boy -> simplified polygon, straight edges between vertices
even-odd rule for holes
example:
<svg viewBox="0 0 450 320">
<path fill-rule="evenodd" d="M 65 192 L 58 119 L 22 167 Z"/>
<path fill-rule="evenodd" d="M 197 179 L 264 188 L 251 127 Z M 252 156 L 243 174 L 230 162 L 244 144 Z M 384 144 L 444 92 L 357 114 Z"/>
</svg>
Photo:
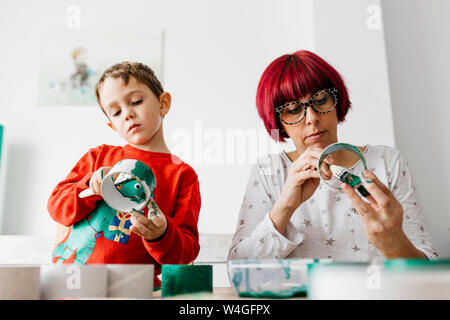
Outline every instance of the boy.
<svg viewBox="0 0 450 320">
<path fill-rule="evenodd" d="M 64 180 L 59 183 L 52 192 L 48 201 L 48 211 L 55 221 L 71 228 L 61 243 L 53 250 L 53 262 L 69 264 L 122 263 L 146 263 L 155 265 L 155 287 L 160 287 L 160 281 L 156 277 L 160 272 L 162 264 L 186 264 L 192 262 L 198 255 L 199 247 L 197 223 L 201 204 L 198 177 L 192 168 L 170 153 L 165 143 L 163 133 L 163 119 L 170 109 L 171 95 L 164 91 L 159 81 L 149 67 L 140 63 L 123 62 L 112 66 L 103 73 L 96 86 L 96 96 L 101 109 L 108 119 L 108 126 L 129 143 L 123 147 L 104 145 L 90 149 L 79 161 Z M 155 176 L 156 182 L 152 204 L 156 209 L 150 215 L 146 207 L 144 215 L 136 213 L 121 213 L 107 206 L 102 199 L 100 187 L 102 179 L 115 164 L 124 159 L 137 159 L 151 168 Z M 96 195 L 85 198 L 79 198 L 79 193 L 89 188 Z M 110 233 L 114 232 L 115 236 L 111 238 Z"/>
</svg>

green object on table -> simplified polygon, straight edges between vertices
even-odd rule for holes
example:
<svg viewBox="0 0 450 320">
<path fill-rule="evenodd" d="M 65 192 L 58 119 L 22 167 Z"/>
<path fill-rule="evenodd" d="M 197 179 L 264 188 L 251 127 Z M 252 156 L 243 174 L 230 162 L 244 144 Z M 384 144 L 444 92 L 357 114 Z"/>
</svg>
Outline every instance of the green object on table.
<svg viewBox="0 0 450 320">
<path fill-rule="evenodd" d="M 212 275 L 212 265 L 162 265 L 162 276 L 161 297 L 168 297 L 180 294 L 185 294 L 203 292 L 213 292 Z"/>
<path fill-rule="evenodd" d="M 446 270 L 450 270 L 450 259 L 431 260 L 419 259 L 394 259 L 392 260 L 388 260 L 384 262 L 384 269 L 387 271 L 425 271 Z"/>
<path fill-rule="evenodd" d="M 239 297 L 262 298 L 267 298 L 282 299 L 294 297 L 307 297 L 307 285 L 301 285 L 299 286 L 288 289 L 285 289 L 277 291 L 276 290 L 260 291 L 262 292 L 247 291 L 239 292 Z"/>
</svg>

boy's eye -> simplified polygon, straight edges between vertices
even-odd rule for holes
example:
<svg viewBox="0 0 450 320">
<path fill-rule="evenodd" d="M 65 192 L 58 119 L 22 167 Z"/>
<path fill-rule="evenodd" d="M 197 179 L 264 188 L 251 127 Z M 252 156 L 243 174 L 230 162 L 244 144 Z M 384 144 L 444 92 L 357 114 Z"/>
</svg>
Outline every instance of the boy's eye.
<svg viewBox="0 0 450 320">
<path fill-rule="evenodd" d="M 142 99 L 138 100 L 137 100 L 133 102 L 132 101 L 132 105 L 138 105 L 142 103 Z"/>
<path fill-rule="evenodd" d="M 112 114 L 114 117 L 120 115 L 120 112 L 122 111 L 118 110 L 112 113 L 114 114 Z"/>
</svg>

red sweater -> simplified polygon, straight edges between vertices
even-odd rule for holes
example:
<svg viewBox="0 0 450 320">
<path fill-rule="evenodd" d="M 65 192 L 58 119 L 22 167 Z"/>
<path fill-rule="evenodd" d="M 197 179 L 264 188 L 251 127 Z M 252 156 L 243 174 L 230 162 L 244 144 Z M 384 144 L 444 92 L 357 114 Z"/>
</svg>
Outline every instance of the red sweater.
<svg viewBox="0 0 450 320">
<path fill-rule="evenodd" d="M 48 201 L 48 210 L 52 218 L 57 222 L 63 225 L 73 227 L 65 238 L 54 250 L 52 260 L 56 263 L 64 263 L 91 264 L 100 263 L 155 264 L 155 286 L 160 286 L 160 282 L 156 275 L 160 274 L 161 264 L 186 264 L 192 262 L 197 256 L 200 248 L 197 225 L 201 202 L 198 179 L 194 170 L 188 165 L 172 154 L 143 151 L 128 145 L 123 147 L 117 146 L 102 145 L 92 149 L 82 157 L 64 180 L 59 183 L 52 192 Z M 155 201 L 166 217 L 168 225 L 166 232 L 162 238 L 154 242 L 150 242 L 131 232 L 127 233 L 128 237 L 125 243 L 112 239 L 107 239 L 100 230 L 94 229 L 94 218 L 90 215 L 100 204 L 104 205 L 102 198 L 97 195 L 85 198 L 79 198 L 78 194 L 89 187 L 89 181 L 93 173 L 101 167 L 111 167 L 123 159 L 136 159 L 148 165 L 153 171 L 156 181 L 156 187 L 153 193 Z M 127 222 L 124 226 L 129 226 L 131 222 Z"/>
</svg>

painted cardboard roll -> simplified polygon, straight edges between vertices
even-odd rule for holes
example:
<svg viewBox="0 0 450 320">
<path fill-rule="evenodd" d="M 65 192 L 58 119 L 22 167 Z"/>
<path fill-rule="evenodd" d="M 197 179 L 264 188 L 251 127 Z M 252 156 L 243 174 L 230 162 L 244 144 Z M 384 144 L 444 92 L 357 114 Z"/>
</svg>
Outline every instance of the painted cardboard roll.
<svg viewBox="0 0 450 320">
<path fill-rule="evenodd" d="M 36 300 L 40 299 L 40 266 L 22 265 L 2 265 L 0 268 L 0 300 Z"/>
<path fill-rule="evenodd" d="M 162 282 L 161 293 L 162 297 L 167 297 L 181 294 L 185 294 L 203 292 L 212 292 L 213 290 L 212 265 L 162 265 Z"/>
<path fill-rule="evenodd" d="M 41 299 L 50 300 L 78 298 L 105 298 L 107 295 L 107 270 L 106 265 L 42 265 L 40 278 L 41 286 Z"/>
<path fill-rule="evenodd" d="M 154 265 L 148 264 L 107 264 L 108 274 L 108 288 L 107 293 L 108 297 L 113 298 L 147 299 L 152 298 L 154 277 Z"/>
<path fill-rule="evenodd" d="M 357 190 L 362 196 L 366 197 L 370 195 L 370 194 L 362 184 L 362 179 L 357 175 L 353 174 L 349 171 L 346 168 L 334 165 L 330 165 L 329 168 L 333 173 L 333 177 L 329 180 L 324 179 L 322 175 L 322 171 L 318 170 L 319 175 L 321 180 L 329 187 L 334 190 L 341 191 L 340 185 L 344 182 L 344 183 L 348 184 L 353 188 Z M 364 156 L 359 149 L 355 146 L 350 144 L 344 143 L 335 143 L 328 146 L 324 149 L 319 157 L 318 161 L 317 168 L 320 168 L 325 157 L 331 154 L 336 151 L 348 151 L 353 153 L 357 155 L 360 159 L 362 163 L 364 169 L 367 169 L 366 161 Z"/>
<path fill-rule="evenodd" d="M 122 212 L 130 212 L 134 210 L 140 210 L 149 203 L 152 193 L 156 186 L 156 181 L 152 170 L 142 162 L 134 159 L 124 159 L 113 166 L 106 176 L 102 179 L 101 190 L 102 196 L 107 205 L 116 210 Z M 94 194 L 89 188 L 80 192 L 79 197 L 83 198 Z"/>
</svg>

